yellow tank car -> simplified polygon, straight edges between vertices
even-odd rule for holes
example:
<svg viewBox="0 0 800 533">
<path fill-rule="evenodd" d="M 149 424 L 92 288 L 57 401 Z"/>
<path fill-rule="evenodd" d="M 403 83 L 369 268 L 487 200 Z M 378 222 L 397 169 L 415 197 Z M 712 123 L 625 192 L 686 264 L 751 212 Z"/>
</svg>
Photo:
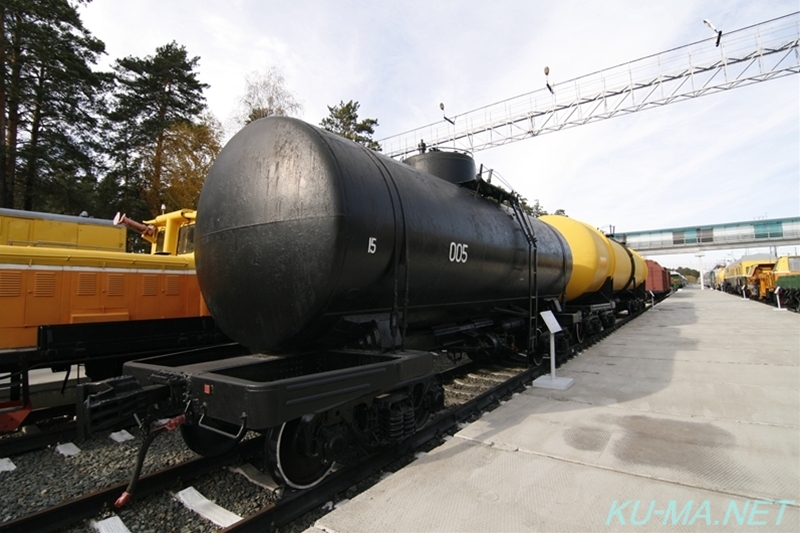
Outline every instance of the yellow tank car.
<svg viewBox="0 0 800 533">
<path fill-rule="evenodd" d="M 568 217 L 553 215 L 540 216 L 540 220 L 552 226 L 560 232 L 569 245 L 572 257 L 572 271 L 566 287 L 565 296 L 566 301 L 573 301 L 585 295 L 600 292 L 604 286 L 609 285 L 612 293 L 633 289 L 645 282 L 647 270 L 644 259 L 637 253 L 608 238 L 596 229 L 584 223 Z"/>
<path fill-rule="evenodd" d="M 613 281 L 613 288 L 615 293 L 624 290 L 632 290 L 645 282 L 647 275 L 647 268 L 643 257 L 636 251 L 624 246 L 612 239 L 607 239 L 614 250 L 616 258 Z"/>
<path fill-rule="evenodd" d="M 553 215 L 547 215 L 538 218 L 559 231 L 568 243 L 572 256 L 572 271 L 565 290 L 566 301 L 571 301 L 585 294 L 599 291 L 614 271 L 615 256 L 607 238 L 595 229 L 583 223 L 568 217 Z"/>
</svg>

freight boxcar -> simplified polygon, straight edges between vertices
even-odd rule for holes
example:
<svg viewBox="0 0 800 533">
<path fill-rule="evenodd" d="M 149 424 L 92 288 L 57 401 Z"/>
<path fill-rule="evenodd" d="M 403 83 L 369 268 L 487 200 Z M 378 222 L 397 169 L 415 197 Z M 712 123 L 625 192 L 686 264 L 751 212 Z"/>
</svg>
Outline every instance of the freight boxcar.
<svg viewBox="0 0 800 533">
<path fill-rule="evenodd" d="M 661 300 L 672 293 L 672 285 L 670 281 L 670 275 L 669 270 L 663 267 L 655 261 L 647 259 L 645 262 L 647 266 L 647 274 L 645 290 L 653 294 L 656 301 Z"/>
</svg>

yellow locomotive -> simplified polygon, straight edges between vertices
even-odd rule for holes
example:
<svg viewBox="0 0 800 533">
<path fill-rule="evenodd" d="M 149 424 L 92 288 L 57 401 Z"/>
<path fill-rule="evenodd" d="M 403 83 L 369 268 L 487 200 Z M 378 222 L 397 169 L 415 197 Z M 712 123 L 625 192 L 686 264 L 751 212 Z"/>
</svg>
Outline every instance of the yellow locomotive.
<svg viewBox="0 0 800 533">
<path fill-rule="evenodd" d="M 7 246 L 45 248 L 60 248 L 120 252 L 126 252 L 126 230 L 123 226 L 114 225 L 112 221 L 92 218 L 85 216 L 71 216 L 0 208 L 0 246 Z"/>
<path fill-rule="evenodd" d="M 800 292 L 800 256 L 791 256 L 787 255 L 774 260 L 767 261 L 754 266 L 751 270 L 747 285 L 751 297 L 772 303 L 778 303 L 778 297 L 782 306 L 786 306 L 797 309 L 797 297 Z"/>
<path fill-rule="evenodd" d="M 0 209 L 0 385 L 0 410 L 30 409 L 27 371 L 39 368 L 66 370 L 75 364 L 84 364 L 89 378 L 100 379 L 119 374 L 123 362 L 133 355 L 144 355 L 191 346 L 203 345 L 225 339 L 215 327 L 198 287 L 193 250 L 194 210 L 184 210 L 163 214 L 141 225 L 121 216 L 112 221 Z M 125 253 L 126 225 L 137 229 L 152 245 L 152 254 Z M 22 415 L 16 412 L 14 423 L 0 415 L 0 431 L 14 429 Z"/>
<path fill-rule="evenodd" d="M 725 292 L 750 295 L 751 291 L 749 287 L 749 279 L 753 274 L 757 267 L 770 266 L 774 265 L 777 260 L 767 255 L 761 254 L 745 256 L 727 266 L 724 271 L 724 280 L 721 286 Z"/>
</svg>

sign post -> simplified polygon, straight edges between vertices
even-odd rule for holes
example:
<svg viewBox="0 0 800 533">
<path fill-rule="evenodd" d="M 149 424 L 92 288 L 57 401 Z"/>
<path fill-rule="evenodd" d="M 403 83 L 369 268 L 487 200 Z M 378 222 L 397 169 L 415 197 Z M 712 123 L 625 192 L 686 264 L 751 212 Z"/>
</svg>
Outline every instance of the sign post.
<svg viewBox="0 0 800 533">
<path fill-rule="evenodd" d="M 774 309 L 774 311 L 784 311 L 785 309 L 781 307 L 780 299 L 780 295 L 781 287 L 777 287 L 774 292 L 774 294 L 776 301 L 777 305 L 777 309 Z"/>
<path fill-rule="evenodd" d="M 555 334 L 563 330 L 551 310 L 540 312 L 540 315 L 544 321 L 550 333 L 550 364 L 551 370 L 550 374 L 541 376 L 532 382 L 533 387 L 545 388 L 559 390 L 568 390 L 574 383 L 574 379 L 563 377 L 556 377 Z"/>
</svg>

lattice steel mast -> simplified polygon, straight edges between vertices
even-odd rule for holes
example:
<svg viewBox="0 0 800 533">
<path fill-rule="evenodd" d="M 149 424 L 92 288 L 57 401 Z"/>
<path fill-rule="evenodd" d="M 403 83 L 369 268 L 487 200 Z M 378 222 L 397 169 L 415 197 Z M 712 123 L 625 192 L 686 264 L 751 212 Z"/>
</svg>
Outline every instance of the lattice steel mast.
<svg viewBox="0 0 800 533">
<path fill-rule="evenodd" d="M 789 15 L 727 33 L 719 41 L 717 36 L 599 71 L 557 84 L 528 93 L 447 118 L 441 121 L 380 140 L 384 153 L 392 157 L 400 157 L 417 152 L 421 141 L 430 148 L 445 147 L 473 152 L 560 130 L 718 92 L 800 73 L 800 11 Z"/>
</svg>

